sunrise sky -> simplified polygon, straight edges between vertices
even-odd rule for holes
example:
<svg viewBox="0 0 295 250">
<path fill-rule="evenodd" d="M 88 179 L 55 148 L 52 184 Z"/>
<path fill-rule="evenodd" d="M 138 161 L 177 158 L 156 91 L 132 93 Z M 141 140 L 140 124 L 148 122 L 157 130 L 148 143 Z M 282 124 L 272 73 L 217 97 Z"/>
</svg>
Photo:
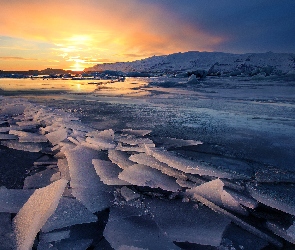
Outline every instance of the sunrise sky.
<svg viewBox="0 0 295 250">
<path fill-rule="evenodd" d="M 56 68 L 79 70 L 101 63 L 123 61 L 131 61 L 148 57 L 154 55 L 158 55 L 195 50 L 202 51 L 217 51 L 237 53 L 274 51 L 272 52 L 295 52 L 295 0 L 289 0 L 162 0 L 50 0 L 0 0 L 0 70 L 22 70 Z"/>
</svg>

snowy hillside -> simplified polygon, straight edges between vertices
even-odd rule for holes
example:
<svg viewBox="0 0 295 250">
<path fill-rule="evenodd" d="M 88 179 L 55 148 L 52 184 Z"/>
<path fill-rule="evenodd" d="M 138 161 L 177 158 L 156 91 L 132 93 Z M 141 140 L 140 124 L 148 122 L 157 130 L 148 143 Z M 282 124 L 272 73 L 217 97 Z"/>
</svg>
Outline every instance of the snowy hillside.
<svg viewBox="0 0 295 250">
<path fill-rule="evenodd" d="M 250 76 L 262 74 L 263 75 L 278 75 L 291 73 L 295 73 L 295 54 L 287 53 L 274 53 L 270 52 L 264 53 L 234 54 L 218 52 L 206 52 L 190 51 L 192 52 L 178 53 L 162 56 L 155 56 L 148 58 L 131 62 L 123 62 L 100 64 L 90 68 L 84 69 L 88 71 L 104 71 L 106 70 L 121 71 L 125 73 L 132 72 L 166 73 L 175 73 L 196 71 L 208 75 L 250 75 Z"/>
</svg>

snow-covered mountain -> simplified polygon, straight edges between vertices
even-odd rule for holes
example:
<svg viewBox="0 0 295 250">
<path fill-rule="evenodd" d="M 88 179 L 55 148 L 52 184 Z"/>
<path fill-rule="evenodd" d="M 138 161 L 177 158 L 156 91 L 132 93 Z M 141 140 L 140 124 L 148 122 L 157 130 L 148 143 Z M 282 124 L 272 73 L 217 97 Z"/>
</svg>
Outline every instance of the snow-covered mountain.
<svg viewBox="0 0 295 250">
<path fill-rule="evenodd" d="M 99 64 L 84 70 L 91 71 L 103 71 L 108 70 L 117 71 L 121 71 L 125 73 L 132 72 L 166 73 L 195 72 L 204 73 L 207 75 L 255 75 L 260 74 L 269 75 L 273 74 L 278 75 L 291 73 L 295 73 L 295 53 L 272 53 L 274 52 L 260 53 L 234 54 L 218 52 L 207 52 L 189 51 L 191 52 L 178 53 L 162 56 L 155 56 L 144 59 L 131 62 L 123 62 Z"/>
</svg>

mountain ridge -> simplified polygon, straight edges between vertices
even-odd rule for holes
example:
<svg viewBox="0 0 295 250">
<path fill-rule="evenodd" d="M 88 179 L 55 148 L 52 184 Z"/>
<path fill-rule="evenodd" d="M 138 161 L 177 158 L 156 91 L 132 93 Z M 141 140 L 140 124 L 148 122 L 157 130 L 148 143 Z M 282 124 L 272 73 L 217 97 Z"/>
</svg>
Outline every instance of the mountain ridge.
<svg viewBox="0 0 295 250">
<path fill-rule="evenodd" d="M 221 52 L 209 52 L 189 51 L 187 52 L 180 52 L 167 55 L 158 56 L 154 56 L 143 59 L 130 62 L 120 62 L 99 64 L 84 70 L 91 71 L 104 71 L 108 70 L 115 71 L 120 71 L 125 73 L 136 72 L 163 73 L 200 72 L 204 72 L 208 75 L 238 75 L 242 74 L 251 75 L 263 74 L 268 75 L 273 74 L 277 75 L 295 73 L 295 53 L 275 53 L 271 52 L 261 53 L 254 53 L 236 54 Z"/>
</svg>

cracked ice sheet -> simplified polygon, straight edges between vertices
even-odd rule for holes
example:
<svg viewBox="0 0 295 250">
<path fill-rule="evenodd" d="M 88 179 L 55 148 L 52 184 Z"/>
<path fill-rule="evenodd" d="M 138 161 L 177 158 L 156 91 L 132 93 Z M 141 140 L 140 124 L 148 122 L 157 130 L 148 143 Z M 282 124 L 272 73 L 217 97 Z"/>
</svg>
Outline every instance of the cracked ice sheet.
<svg viewBox="0 0 295 250">
<path fill-rule="evenodd" d="M 97 221 L 97 217 L 93 214 L 83 205 L 77 200 L 72 198 L 62 197 L 54 213 L 49 218 L 44 225 L 41 230 L 46 233 L 47 232 L 58 229 L 78 224 L 88 223 L 95 222 Z"/>
<path fill-rule="evenodd" d="M 34 190 L 13 189 L 7 189 L 1 186 L 0 191 L 0 212 L 17 213 L 21 208 L 27 201 L 32 194 L 33 194 Z"/>
<path fill-rule="evenodd" d="M 160 171 L 156 169 L 151 168 L 145 165 L 137 164 L 132 165 L 134 166 L 127 167 L 129 168 L 123 170 L 119 175 L 120 179 L 128 182 L 134 185 L 141 186 L 147 186 L 153 188 L 160 188 L 164 190 L 175 192 L 176 192 L 182 188 L 176 183 L 176 179 L 172 177 L 168 176 L 164 174 Z"/>
<path fill-rule="evenodd" d="M 73 149 L 66 151 L 65 154 L 68 162 L 71 180 L 70 185 L 72 188 L 72 192 L 73 196 L 77 198 L 81 203 L 93 213 L 104 209 L 110 206 L 111 200 L 113 200 L 112 193 L 111 195 L 112 188 L 105 185 L 100 181 L 97 175 L 92 163 L 92 159 L 99 158 L 100 155 L 98 151 L 93 150 L 86 148 L 82 146 L 78 146 Z"/>
<path fill-rule="evenodd" d="M 154 199 L 145 200 L 146 205 L 156 223 L 159 227 L 172 241 L 181 242 L 186 242 L 195 243 L 203 245 L 219 246 L 221 242 L 223 233 L 230 222 L 230 220 L 224 216 L 219 214 L 204 206 L 195 207 L 194 203 L 186 203 L 179 200 L 167 200 L 169 201 Z"/>
<path fill-rule="evenodd" d="M 36 236 L 49 217 L 53 214 L 58 205 L 58 203 L 67 184 L 67 180 L 60 180 L 53 183 L 48 186 L 43 188 L 37 189 L 29 199 L 20 210 L 16 216 L 13 220 L 13 226 L 16 238 L 17 249 L 30 249 L 33 245 Z"/>
<path fill-rule="evenodd" d="M 104 235 L 105 237 L 114 249 L 125 249 L 128 245 L 128 249 L 139 248 L 154 250 L 173 249 L 179 249 L 168 237 L 164 235 L 157 225 L 150 217 L 145 215 L 139 216 L 134 215 L 128 216 L 122 216 L 122 214 L 130 214 L 130 207 L 113 207 L 110 212 L 109 219 L 104 231 Z"/>
</svg>

